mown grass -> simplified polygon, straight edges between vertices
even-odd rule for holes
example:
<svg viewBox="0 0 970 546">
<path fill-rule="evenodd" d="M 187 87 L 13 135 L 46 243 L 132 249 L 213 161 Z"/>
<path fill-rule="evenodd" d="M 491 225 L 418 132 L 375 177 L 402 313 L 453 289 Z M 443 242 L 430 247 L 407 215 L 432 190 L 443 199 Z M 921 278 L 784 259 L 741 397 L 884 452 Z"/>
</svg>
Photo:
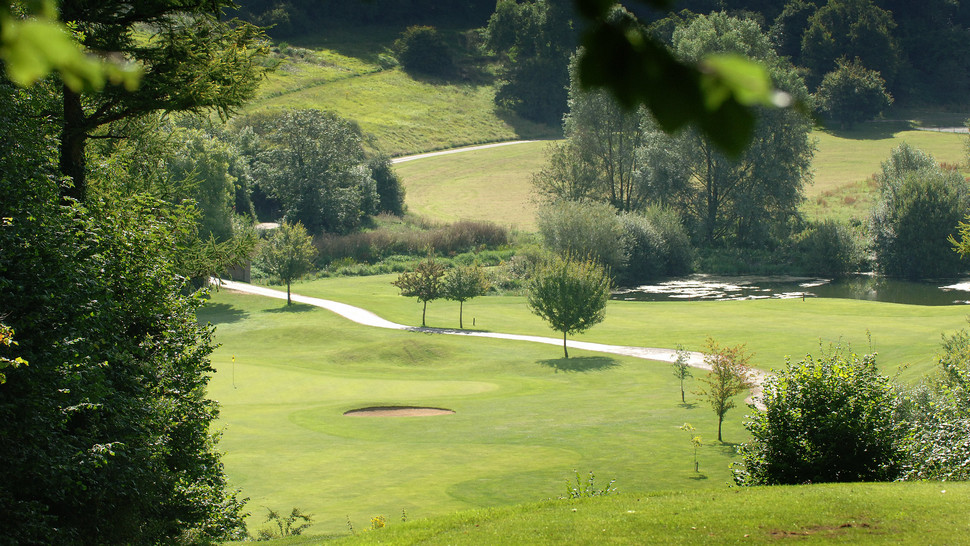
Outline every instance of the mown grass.
<svg viewBox="0 0 970 546">
<path fill-rule="evenodd" d="M 640 497 L 662 491 L 705 491 L 705 495 L 684 495 L 679 502 L 700 503 L 708 519 L 717 509 L 705 499 L 727 495 L 735 443 L 744 441 L 743 408 L 727 414 L 724 445 L 712 441 L 717 427 L 712 412 L 690 393 L 687 406 L 679 404 L 679 387 L 668 364 L 574 350 L 566 361 L 557 346 L 364 328 L 319 308 L 221 291 L 200 313 L 200 320 L 218 325 L 211 396 L 222 404 L 220 447 L 231 482 L 250 498 L 251 530 L 261 527 L 266 507 L 287 511 L 295 506 L 314 515 L 313 535 L 349 534 L 348 520 L 360 531 L 378 514 L 396 522 L 403 510 L 410 519 L 447 515 L 459 510 L 514 505 L 558 497 L 575 474 L 595 471 L 600 488 L 615 477 L 620 492 Z M 778 368 L 786 354 L 817 352 L 818 340 L 850 339 L 865 352 L 865 329 L 870 329 L 884 369 L 891 371 L 904 362 L 914 363 L 901 377 L 913 381 L 932 369 L 940 332 L 964 326 L 965 307 L 923 307 L 836 300 L 768 301 L 653 304 L 611 301 L 605 322 L 577 340 L 669 347 L 682 342 L 694 349 L 709 334 L 723 344 L 748 342 L 759 368 Z M 393 321 L 416 324 L 421 309 L 413 299 L 398 296 L 386 277 L 338 278 L 295 284 L 294 292 L 362 305 Z M 465 304 L 466 325 L 473 316 L 481 329 L 555 336 L 542 322 L 528 313 L 521 297 L 482 297 Z M 421 418 L 344 418 L 345 410 L 378 405 L 420 405 L 455 409 L 455 415 Z M 515 544 L 519 526 L 531 527 L 559 503 L 489 514 L 485 520 L 508 520 L 491 529 Z M 448 301 L 430 304 L 428 325 L 456 327 L 457 307 Z M 694 473 L 688 435 L 677 427 L 691 421 L 705 441 L 699 453 L 700 473 Z M 598 515 L 572 530 L 576 537 L 599 537 L 589 529 L 601 523 Z M 535 540 L 559 540 L 558 524 L 542 527 Z M 443 519 L 445 528 L 482 516 L 465 514 Z M 775 528 L 774 519 L 750 516 L 751 527 Z M 777 528 L 793 532 L 813 524 L 794 519 Z M 683 518 L 657 513 L 655 525 L 674 525 Z M 803 518 L 817 510 L 811 503 L 791 506 Z M 446 542 L 464 537 L 464 527 L 455 535 L 445 532 Z M 634 533 L 639 524 L 610 533 Z"/>
<path fill-rule="evenodd" d="M 347 30 L 327 29 L 323 35 L 292 41 L 297 47 L 278 48 L 284 54 L 277 70 L 269 75 L 257 98 L 247 106 L 247 111 L 282 108 L 314 108 L 333 111 L 343 117 L 355 121 L 368 136 L 370 146 L 392 156 L 403 155 L 468 145 L 527 138 L 550 138 L 558 135 L 559 127 L 548 127 L 529 122 L 496 108 L 494 103 L 495 81 L 491 67 L 477 68 L 474 74 L 459 75 L 450 80 L 414 78 L 393 65 L 389 49 L 401 29 L 387 27 Z M 453 38 L 462 31 L 452 29 L 445 32 Z"/>
<path fill-rule="evenodd" d="M 609 303 L 605 321 L 587 332 L 569 339 L 616 344 L 671 348 L 683 344 L 693 350 L 702 350 L 707 336 L 712 336 L 723 345 L 746 344 L 754 354 L 753 365 L 768 370 L 783 368 L 786 356 L 798 358 L 808 353 L 818 354 L 820 342 L 826 346 L 843 341 L 859 353 L 879 352 L 878 362 L 887 374 L 899 373 L 901 381 L 912 384 L 934 370 L 941 334 L 966 327 L 969 310 L 965 305 L 943 306 L 918 306 L 855 300 L 810 298 L 806 299 L 706 302 L 639 302 L 613 301 Z M 359 278 L 334 278 L 303 282 L 294 285 L 294 292 L 309 296 L 332 299 L 372 310 L 384 318 L 401 324 L 420 325 L 421 306 L 415 299 L 402 297 L 390 283 L 396 274 Z M 474 299 L 464 304 L 465 325 L 473 321 L 476 329 L 519 334 L 557 336 L 546 324 L 528 311 L 524 296 L 488 296 Z M 454 329 L 458 324 L 458 308 L 453 302 L 438 300 L 427 305 L 427 325 Z"/>
<path fill-rule="evenodd" d="M 565 361 L 558 347 L 500 340 L 462 338 L 361 327 L 321 309 L 222 291 L 200 313 L 200 320 L 218 325 L 216 339 L 222 346 L 212 355 L 216 373 L 210 385 L 210 395 L 221 403 L 222 452 L 230 482 L 250 499 L 250 530 L 260 528 L 268 507 L 287 512 L 294 506 L 314 515 L 313 534 L 348 534 L 347 519 L 359 530 L 380 514 L 394 520 L 405 510 L 411 519 L 441 515 L 459 510 L 533 502 L 562 495 L 566 480 L 592 469 L 603 487 L 613 477 L 621 491 L 638 492 L 678 489 L 722 489 L 729 484 L 734 445 L 712 442 L 716 429 L 714 414 L 689 394 L 689 405 L 680 404 L 679 387 L 668 364 L 576 351 Z M 420 418 L 366 418 L 342 416 L 346 410 L 377 405 L 420 405 L 453 409 L 454 415 Z M 691 421 L 706 442 L 698 454 L 700 473 L 694 473 L 689 435 L 677 427 Z M 744 441 L 741 408 L 730 414 L 723 436 L 728 443 Z"/>
<path fill-rule="evenodd" d="M 723 490 L 701 493 L 691 492 L 662 493 L 643 496 L 624 495 L 465 512 L 423 521 L 390 524 L 385 528 L 342 540 L 339 544 L 663 544 L 698 544 L 803 542 L 956 544 L 965 542 L 970 526 L 963 510 L 957 509 L 970 499 L 970 485 L 963 483 L 909 483 L 905 484 L 833 484 Z"/>
<path fill-rule="evenodd" d="M 542 168 L 547 160 L 548 141 L 537 141 L 455 154 L 418 159 L 398 164 L 394 168 L 404 184 L 409 209 L 420 215 L 437 221 L 488 220 L 521 230 L 534 231 L 536 224 L 536 200 L 532 186 L 532 174 Z"/>
</svg>

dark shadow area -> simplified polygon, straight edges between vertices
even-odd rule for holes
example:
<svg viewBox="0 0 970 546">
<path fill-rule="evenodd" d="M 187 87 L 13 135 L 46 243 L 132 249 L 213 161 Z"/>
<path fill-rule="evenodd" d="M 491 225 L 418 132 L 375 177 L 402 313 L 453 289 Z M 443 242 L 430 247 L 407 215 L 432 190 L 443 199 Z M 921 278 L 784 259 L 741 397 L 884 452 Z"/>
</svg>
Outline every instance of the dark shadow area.
<svg viewBox="0 0 970 546">
<path fill-rule="evenodd" d="M 613 358 L 602 356 L 585 357 L 563 358 L 559 359 L 538 361 L 539 364 L 552 368 L 557 372 L 584 372 L 599 371 L 608 369 L 618 367 L 619 363 Z"/>
<path fill-rule="evenodd" d="M 689 479 L 697 481 L 702 480 L 707 480 L 708 476 L 705 474 L 701 472 L 696 472 L 691 476 L 690 475 Z"/>
<path fill-rule="evenodd" d="M 881 140 L 893 138 L 895 134 L 902 131 L 912 130 L 916 128 L 910 121 L 874 121 L 858 124 L 850 129 L 841 129 L 836 122 L 828 122 L 823 131 L 837 137 L 852 140 Z"/>
<path fill-rule="evenodd" d="M 249 317 L 249 313 L 225 303 L 216 303 L 208 302 L 197 312 L 197 319 L 202 324 L 210 323 L 214 325 L 238 322 Z"/>
<path fill-rule="evenodd" d="M 737 452 L 737 448 L 741 443 L 721 442 L 717 447 L 722 453 L 731 455 L 735 455 Z"/>
<path fill-rule="evenodd" d="M 313 310 L 317 307 L 307 304 L 299 303 L 294 303 L 291 305 L 285 305 L 282 307 L 272 309 L 268 309 L 267 312 L 274 313 L 299 313 L 308 312 Z"/>
<path fill-rule="evenodd" d="M 696 402 L 684 402 L 677 405 L 685 409 L 691 410 L 696 408 L 697 404 Z"/>
<path fill-rule="evenodd" d="M 494 114 L 504 122 L 511 126 L 515 131 L 519 138 L 531 140 L 555 140 L 563 138 L 561 127 L 555 127 L 540 123 L 523 119 L 513 112 L 506 108 L 496 105 L 494 109 Z"/>
</svg>

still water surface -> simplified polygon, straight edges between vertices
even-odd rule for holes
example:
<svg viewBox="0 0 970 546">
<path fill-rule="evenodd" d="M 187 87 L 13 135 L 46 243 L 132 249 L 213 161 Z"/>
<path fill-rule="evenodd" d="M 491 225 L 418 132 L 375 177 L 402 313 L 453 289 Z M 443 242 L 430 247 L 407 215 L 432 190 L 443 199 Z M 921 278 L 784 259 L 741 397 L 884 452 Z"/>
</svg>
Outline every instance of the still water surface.
<svg viewBox="0 0 970 546">
<path fill-rule="evenodd" d="M 806 277 L 756 276 L 720 276 L 699 274 L 631 288 L 621 288 L 615 291 L 612 297 L 617 300 L 650 301 L 699 301 L 744 300 L 776 298 L 844 298 L 919 305 L 949 305 L 970 303 L 970 279 L 966 278 L 916 282 L 891 279 L 870 275 L 860 275 L 838 280 Z"/>
</svg>

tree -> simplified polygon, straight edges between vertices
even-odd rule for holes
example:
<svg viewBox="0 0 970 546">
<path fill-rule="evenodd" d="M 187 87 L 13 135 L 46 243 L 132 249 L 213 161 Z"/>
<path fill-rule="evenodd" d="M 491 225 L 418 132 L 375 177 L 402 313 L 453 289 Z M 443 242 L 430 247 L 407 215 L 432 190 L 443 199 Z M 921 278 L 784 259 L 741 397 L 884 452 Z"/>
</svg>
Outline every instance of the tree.
<svg viewBox="0 0 970 546">
<path fill-rule="evenodd" d="M 852 62 L 840 59 L 835 70 L 825 75 L 815 95 L 817 107 L 822 113 L 839 122 L 841 127 L 851 128 L 856 123 L 870 120 L 878 116 L 893 103 L 893 98 L 886 90 L 884 81 L 878 72 L 866 69 L 857 59 Z"/>
<path fill-rule="evenodd" d="M 627 259 L 622 269 L 617 273 L 617 277 L 626 285 L 637 284 L 647 280 L 687 274 L 692 270 L 694 253 L 687 233 L 677 212 L 671 209 L 657 206 L 648 206 L 640 213 L 624 213 L 619 216 L 624 232 L 621 240 Z"/>
<path fill-rule="evenodd" d="M 586 91 L 581 88 L 574 60 L 570 67 L 569 108 L 563 123 L 565 136 L 578 151 L 575 158 L 585 164 L 580 171 L 598 173 L 595 196 L 621 211 L 639 210 L 644 204 L 646 196 L 635 184 L 634 174 L 638 169 L 638 156 L 635 151 L 640 147 L 643 134 L 639 115 L 622 108 L 612 96 L 604 91 Z"/>
<path fill-rule="evenodd" d="M 417 74 L 446 77 L 454 73 L 454 63 L 449 48 L 436 28 L 429 26 L 410 26 L 404 32 L 394 43 L 395 50 L 399 61 L 406 71 Z"/>
<path fill-rule="evenodd" d="M 423 303 L 422 316 L 422 327 L 426 326 L 426 310 L 428 302 L 440 298 L 443 294 L 443 279 L 445 275 L 444 266 L 435 261 L 434 252 L 429 250 L 427 258 L 416 265 L 414 271 L 402 273 L 392 284 L 399 288 L 402 296 L 411 297 L 416 297 L 418 301 Z"/>
<path fill-rule="evenodd" d="M 312 240 L 303 226 L 300 222 L 292 224 L 284 222 L 271 232 L 267 239 L 259 248 L 257 256 L 257 264 L 278 277 L 287 287 L 287 305 L 291 305 L 291 282 L 303 276 L 312 266 L 316 251 L 312 244 Z"/>
<path fill-rule="evenodd" d="M 765 409 L 756 411 L 745 427 L 752 433 L 752 442 L 740 446 L 742 461 L 734 471 L 735 481 L 740 485 L 766 485 L 832 482 L 887 481 L 898 477 L 903 460 L 902 443 L 907 430 L 893 418 L 896 405 L 895 389 L 890 379 L 877 373 L 874 355 L 858 356 L 837 345 L 831 352 L 817 359 L 810 355 L 796 363 L 788 361 L 785 369 L 767 380 L 762 397 Z"/>
<path fill-rule="evenodd" d="M 59 170 L 74 182 L 63 191 L 67 197 L 83 200 L 87 194 L 85 148 L 89 139 L 99 128 L 154 112 L 201 112 L 213 110 L 226 117 L 254 94 L 265 71 L 260 62 L 266 53 L 261 31 L 246 23 L 220 21 L 222 11 L 233 4 L 227 0 L 163 0 L 134 3 L 112 0 L 94 5 L 84 0 L 64 0 L 59 3 L 60 18 L 72 28 L 82 47 L 89 51 L 109 53 L 128 60 L 143 70 L 137 90 L 115 85 L 105 87 L 99 91 L 79 90 L 65 80 L 60 92 L 62 112 L 57 118 L 61 128 Z M 97 136 L 110 136 L 110 131 Z"/>
<path fill-rule="evenodd" d="M 0 229 L 0 304 L 6 324 L 17 330 L 17 355 L 31 364 L 4 370 L 8 380 L 0 390 L 0 452 L 5 472 L 0 488 L 0 513 L 4 514 L 4 541 L 27 544 L 170 544 L 190 537 L 200 543 L 240 538 L 244 528 L 242 503 L 228 486 L 213 433 L 218 412 L 216 403 L 206 398 L 206 385 L 213 372 L 208 357 L 213 349 L 212 328 L 198 324 L 196 311 L 203 301 L 177 273 L 171 254 L 175 245 L 169 223 L 178 221 L 167 202 L 142 198 L 62 207 L 54 177 L 14 178 L 0 168 L 0 186 L 10 224 Z"/>
<path fill-rule="evenodd" d="M 970 213 L 970 192 L 964 179 L 958 172 L 941 169 L 930 156 L 903 144 L 893 151 L 889 160 L 883 164 L 883 171 L 880 177 L 880 197 L 870 219 L 878 269 L 886 275 L 911 279 L 952 276 L 961 273 L 965 267 L 960 255 L 952 250 L 950 239 L 958 232 L 960 222 Z"/>
<path fill-rule="evenodd" d="M 810 164 L 814 151 L 809 120 L 795 110 L 758 109 L 753 141 L 746 150 L 732 157 L 721 152 L 712 140 L 698 130 L 688 129 L 674 136 L 664 134 L 653 120 L 644 120 L 650 126 L 640 152 L 652 158 L 663 159 L 668 165 L 657 172 L 677 178 L 662 183 L 673 194 L 665 199 L 688 220 L 697 241 L 712 245 L 728 243 L 737 246 L 754 246 L 766 244 L 797 215 L 803 186 L 810 177 Z M 777 56 L 770 42 L 755 22 L 715 13 L 708 16 L 700 16 L 674 32 L 673 47 L 680 58 L 696 60 L 712 53 L 733 53 L 763 63 L 777 85 L 805 104 L 809 97 L 803 82 L 789 62 Z"/>
<path fill-rule="evenodd" d="M 564 358 L 568 358 L 567 335 L 583 332 L 605 319 L 605 308 L 610 296 L 611 280 L 606 269 L 591 259 L 579 260 L 569 257 L 555 256 L 542 265 L 538 266 L 528 284 L 528 307 L 535 314 L 547 322 L 554 329 L 563 333 Z"/>
<path fill-rule="evenodd" d="M 682 345 L 678 345 L 676 353 L 676 359 L 672 364 L 675 377 L 679 379 L 682 402 L 684 404 L 686 403 L 685 396 L 684 381 L 688 378 L 692 377 L 689 361 L 690 357 L 689 353 Z"/>
<path fill-rule="evenodd" d="M 744 345 L 739 345 L 732 347 L 721 347 L 713 339 L 708 337 L 704 360 L 710 370 L 706 377 L 699 379 L 704 385 L 696 393 L 708 402 L 718 419 L 718 428 L 717 441 L 722 442 L 722 422 L 727 412 L 735 406 L 734 397 L 751 387 L 750 372 L 748 365 L 751 356 L 747 353 Z"/>
<path fill-rule="evenodd" d="M 755 126 L 757 106 L 777 106 L 791 103 L 791 97 L 775 90 L 767 70 L 751 60 L 731 53 L 711 52 L 701 58 L 678 58 L 634 18 L 613 17 L 614 4 L 597 0 L 576 0 L 577 10 L 589 23 L 582 37 L 583 52 L 579 60 L 580 81 L 586 89 L 607 88 L 624 108 L 632 110 L 641 105 L 649 110 L 663 131 L 671 133 L 691 124 L 720 149 L 729 155 L 736 156 L 750 143 Z M 667 11 L 673 8 L 671 0 L 640 0 L 649 7 Z"/>
<path fill-rule="evenodd" d="M 379 201 L 378 212 L 386 213 L 402 217 L 407 208 L 405 202 L 405 191 L 398 176 L 392 168 L 390 158 L 382 154 L 371 159 L 368 163 L 371 175 L 375 182 L 377 195 Z"/>
<path fill-rule="evenodd" d="M 486 29 L 485 46 L 504 57 L 504 68 L 501 74 L 504 80 L 496 94 L 496 103 L 527 119 L 552 125 L 558 125 L 566 108 L 566 87 L 569 81 L 568 70 L 569 58 L 577 44 L 577 36 L 572 23 L 571 3 L 565 0 L 531 0 L 520 2 L 513 0 L 501 0 L 496 3 L 495 12 L 490 18 Z"/>
<path fill-rule="evenodd" d="M 479 264 L 469 266 L 459 266 L 451 269 L 444 279 L 442 286 L 442 292 L 445 298 L 460 303 L 459 327 L 463 329 L 463 302 L 485 294 L 489 288 L 489 282 L 485 271 Z"/>
<path fill-rule="evenodd" d="M 332 113 L 315 110 L 284 110 L 276 112 L 255 114 L 243 121 L 261 138 L 264 148 L 258 159 L 257 171 L 262 175 L 261 183 L 266 193 L 281 202 L 285 221 L 302 223 L 310 233 L 328 232 L 345 233 L 358 227 L 363 217 L 377 212 L 379 200 L 376 183 L 366 165 L 360 128 Z"/>
<path fill-rule="evenodd" d="M 872 0 L 830 0 L 809 18 L 809 25 L 802 38 L 802 62 L 811 72 L 811 84 L 816 85 L 823 75 L 833 70 L 840 58 L 858 58 L 862 64 L 880 73 L 892 86 L 900 61 L 900 52 L 893 31 L 896 26 L 892 13 L 876 6 Z"/>
</svg>

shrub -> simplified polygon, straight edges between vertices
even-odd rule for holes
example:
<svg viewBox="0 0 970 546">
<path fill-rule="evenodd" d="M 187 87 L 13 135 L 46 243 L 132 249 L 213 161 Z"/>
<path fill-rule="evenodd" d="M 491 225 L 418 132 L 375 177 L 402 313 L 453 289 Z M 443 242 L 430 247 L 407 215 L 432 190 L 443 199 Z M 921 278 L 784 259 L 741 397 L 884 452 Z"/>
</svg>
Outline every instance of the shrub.
<svg viewBox="0 0 970 546">
<path fill-rule="evenodd" d="M 626 264 L 627 258 L 623 246 L 624 228 L 614 208 L 607 204 L 588 201 L 568 201 L 562 200 L 543 206 L 538 213 L 537 224 L 545 246 L 550 251 L 562 256 L 569 255 L 591 258 L 615 272 L 623 270 Z"/>
<path fill-rule="evenodd" d="M 861 251 L 850 228 L 846 225 L 832 220 L 827 220 L 811 225 L 796 237 L 794 246 L 797 265 L 800 271 L 807 274 L 834 277 L 842 277 L 856 271 L 861 260 Z"/>
<path fill-rule="evenodd" d="M 399 61 L 407 72 L 433 76 L 450 76 L 454 71 L 454 62 L 450 51 L 437 29 L 431 26 L 411 26 L 406 29 L 399 39 L 395 41 L 394 47 Z"/>
<path fill-rule="evenodd" d="M 858 356 L 837 345 L 831 352 L 816 359 L 809 355 L 798 363 L 787 362 L 785 369 L 766 381 L 762 398 L 765 410 L 756 412 L 745 426 L 752 434 L 752 441 L 739 449 L 742 460 L 734 469 L 734 481 L 740 485 L 767 485 L 827 482 L 884 481 L 896 479 L 902 469 L 905 429 L 893 415 L 897 400 L 893 382 L 877 372 L 874 355 Z"/>
<path fill-rule="evenodd" d="M 938 376 L 932 381 L 916 388 L 905 397 L 905 418 L 910 428 L 910 436 L 906 446 L 908 457 L 902 475 L 903 480 L 970 480 L 970 333 L 965 329 L 950 336 L 944 336 Z"/>
<path fill-rule="evenodd" d="M 690 272 L 693 260 L 693 249 L 688 235 L 677 213 L 671 209 L 656 207 L 649 207 L 642 214 L 634 213 L 624 213 L 620 218 L 624 232 L 622 240 L 623 250 L 627 257 L 625 265 L 617 274 L 622 283 L 633 284 L 659 277 L 682 275 Z"/>
<path fill-rule="evenodd" d="M 824 76 L 815 97 L 818 108 L 822 113 L 839 122 L 841 126 L 850 128 L 856 123 L 870 120 L 878 116 L 893 103 L 893 98 L 886 90 L 884 81 L 878 71 L 866 69 L 857 58 L 853 63 L 841 58 L 837 63 L 837 69 Z"/>
</svg>

